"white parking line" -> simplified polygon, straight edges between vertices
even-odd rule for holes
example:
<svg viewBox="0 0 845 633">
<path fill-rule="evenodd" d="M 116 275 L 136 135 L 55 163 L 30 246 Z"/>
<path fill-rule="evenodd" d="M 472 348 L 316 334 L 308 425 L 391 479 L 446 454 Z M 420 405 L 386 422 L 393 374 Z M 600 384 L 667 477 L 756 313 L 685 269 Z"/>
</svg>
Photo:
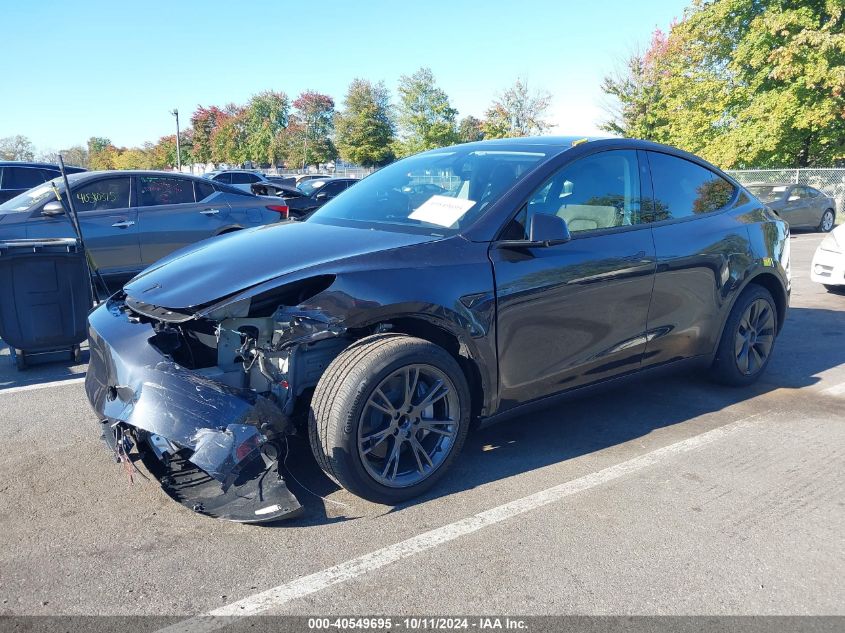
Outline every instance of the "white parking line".
<svg viewBox="0 0 845 633">
<path fill-rule="evenodd" d="M 736 433 L 752 425 L 763 414 L 757 414 L 661 448 L 632 459 L 479 513 L 352 559 L 321 571 L 288 582 L 162 629 L 157 633 L 204 633 L 225 627 L 240 616 L 255 615 L 280 607 L 292 601 L 366 574 L 394 562 L 429 550 L 487 527 L 558 501 L 575 494 L 607 483 L 651 466 L 668 457 L 693 450 Z"/>
<path fill-rule="evenodd" d="M 0 388 L 0 396 L 7 394 L 51 388 L 84 382 L 85 376 L 54 381 L 49 382 L 32 384 L 14 387 L 4 388 Z"/>
</svg>

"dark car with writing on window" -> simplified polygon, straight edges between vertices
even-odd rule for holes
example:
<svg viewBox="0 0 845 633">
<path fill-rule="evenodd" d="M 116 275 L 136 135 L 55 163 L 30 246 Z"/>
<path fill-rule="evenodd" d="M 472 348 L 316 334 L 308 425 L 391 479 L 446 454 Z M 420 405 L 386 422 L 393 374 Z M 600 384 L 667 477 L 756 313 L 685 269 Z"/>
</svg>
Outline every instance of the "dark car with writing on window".
<svg viewBox="0 0 845 633">
<path fill-rule="evenodd" d="M 54 164 L 35 162 L 11 161 L 0 161 L 0 204 L 32 188 L 54 179 L 60 175 L 60 167 Z M 86 171 L 84 168 L 66 165 L 65 170 L 68 174 L 78 173 Z"/>
<path fill-rule="evenodd" d="M 143 171 L 94 171 L 68 175 L 68 180 L 86 244 L 96 265 L 109 284 L 118 286 L 161 258 L 184 246 L 218 235 L 288 219 L 288 208 L 277 198 L 264 198 L 200 178 L 169 172 Z M 74 233 L 62 203 L 57 200 L 53 185 L 65 196 L 62 178 L 32 188 L 0 205 L 0 239 L 72 237 Z"/>
<path fill-rule="evenodd" d="M 119 450 L 138 450 L 173 498 L 206 515 L 258 522 L 294 516 L 301 507 L 285 483 L 283 466 L 288 452 L 302 446 L 288 437 L 307 437 L 318 465 L 336 482 L 366 499 L 395 505 L 427 490 L 449 471 L 473 423 L 486 424 L 632 377 L 698 367 L 727 385 L 750 385 L 765 371 L 789 304 L 789 226 L 732 178 L 698 157 L 666 146 L 628 139 L 592 140 L 548 137 L 482 141 L 424 152 L 384 167 L 324 205 L 303 222 L 261 227 L 183 249 L 144 272 L 88 317 L 92 355 L 85 388 L 106 437 Z"/>
</svg>

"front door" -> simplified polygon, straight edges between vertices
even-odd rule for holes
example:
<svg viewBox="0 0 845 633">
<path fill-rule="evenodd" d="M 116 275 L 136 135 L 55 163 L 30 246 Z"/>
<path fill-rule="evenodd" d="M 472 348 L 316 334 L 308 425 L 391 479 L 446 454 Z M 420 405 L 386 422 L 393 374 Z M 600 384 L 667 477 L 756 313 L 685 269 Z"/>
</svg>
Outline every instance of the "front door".
<svg viewBox="0 0 845 633">
<path fill-rule="evenodd" d="M 650 227 L 640 218 L 641 180 L 637 151 L 615 150 L 592 154 L 562 168 L 543 184 L 500 237 L 509 240 L 526 239 L 532 216 L 539 213 L 555 214 L 566 220 L 573 239 L 568 242 L 547 247 L 530 243 L 505 247 L 493 243 L 490 252 L 495 274 L 497 301 L 497 340 L 500 374 L 500 409 L 639 369 L 645 344 L 645 332 L 655 270 L 655 250 Z"/>
<path fill-rule="evenodd" d="M 71 190 L 86 247 L 100 273 L 114 283 L 127 280 L 141 270 L 140 251 L 138 237 L 137 212 L 130 204 L 131 177 L 127 176 L 115 176 L 85 182 Z M 65 215 L 51 217 L 42 215 L 40 207 L 27 224 L 27 238 L 76 237 L 69 218 Z"/>
</svg>

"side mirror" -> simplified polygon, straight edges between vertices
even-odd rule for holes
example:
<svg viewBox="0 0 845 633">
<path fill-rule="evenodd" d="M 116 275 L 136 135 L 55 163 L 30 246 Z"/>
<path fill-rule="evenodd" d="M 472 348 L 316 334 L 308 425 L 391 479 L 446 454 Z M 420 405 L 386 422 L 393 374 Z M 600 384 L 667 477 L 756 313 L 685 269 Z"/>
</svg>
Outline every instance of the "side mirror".
<svg viewBox="0 0 845 633">
<path fill-rule="evenodd" d="M 55 201 L 48 202 L 43 208 L 41 212 L 42 215 L 50 217 L 54 217 L 59 216 L 65 214 L 64 206 L 59 200 L 53 200 Z"/>
<path fill-rule="evenodd" d="M 327 193 L 325 192 L 320 192 L 316 194 L 315 199 L 318 200 L 327 200 L 329 197 Z"/>
<path fill-rule="evenodd" d="M 531 242 L 540 243 L 545 246 L 562 243 L 569 241 L 571 237 L 568 227 L 565 220 L 557 215 L 543 214 L 536 213 L 532 216 L 529 231 L 529 238 Z"/>
<path fill-rule="evenodd" d="M 800 197 L 796 195 L 793 195 L 788 198 L 788 202 L 791 202 L 796 201 L 800 199 Z"/>
<path fill-rule="evenodd" d="M 499 240 L 496 245 L 503 248 L 531 248 L 546 247 L 570 241 L 571 237 L 565 220 L 557 215 L 541 214 L 535 213 L 532 217 L 530 222 L 528 239 L 508 240 Z"/>
</svg>

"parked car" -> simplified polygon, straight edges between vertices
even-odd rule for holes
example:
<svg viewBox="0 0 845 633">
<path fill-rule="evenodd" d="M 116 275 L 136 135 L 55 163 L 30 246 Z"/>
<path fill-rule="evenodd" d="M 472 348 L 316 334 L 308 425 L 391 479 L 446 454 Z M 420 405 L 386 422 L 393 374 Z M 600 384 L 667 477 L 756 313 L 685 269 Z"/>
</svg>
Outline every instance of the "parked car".
<svg viewBox="0 0 845 633">
<path fill-rule="evenodd" d="M 307 217 L 317 209 L 350 187 L 360 181 L 352 178 L 324 178 L 304 181 L 297 188 L 292 190 L 288 187 L 271 183 L 258 183 L 253 186 L 253 191 L 257 193 L 261 191 L 275 189 L 276 195 L 282 197 L 289 208 L 291 217 L 298 219 L 303 219 Z"/>
<path fill-rule="evenodd" d="M 845 225 L 840 225 L 827 235 L 816 250 L 811 264 L 811 277 L 812 281 L 823 284 L 829 292 L 840 293 L 845 293 Z"/>
<path fill-rule="evenodd" d="M 0 161 L 0 204 L 32 188 L 42 184 L 60 175 L 60 167 L 54 164 L 13 161 Z M 80 167 L 66 166 L 65 170 L 67 174 L 77 173 L 87 171 Z"/>
<path fill-rule="evenodd" d="M 300 508 L 278 469 L 292 433 L 307 436 L 318 463 L 327 475 L 359 497 L 394 505 L 424 492 L 448 473 L 474 421 L 483 425 L 642 373 L 705 367 L 718 381 L 742 387 L 764 373 L 785 317 L 790 291 L 788 225 L 726 174 L 697 157 L 666 146 L 627 139 L 522 138 L 469 143 L 418 154 L 385 167 L 321 207 L 305 221 L 244 231 L 179 251 L 145 271 L 89 316 L 91 356 L 85 391 L 108 437 L 127 438 L 162 475 L 167 491 L 207 515 L 254 522 L 293 516 Z M 421 202 L 404 191 L 416 173 L 430 174 L 442 190 Z M 205 482 L 199 491 L 179 481 Z"/>
<path fill-rule="evenodd" d="M 793 184 L 748 184 L 747 189 L 781 216 L 794 228 L 808 228 L 823 232 L 828 232 L 832 230 L 835 224 L 836 204 L 833 198 L 810 186 Z"/>
<path fill-rule="evenodd" d="M 281 184 L 283 179 L 277 177 L 267 176 L 258 171 L 246 170 L 224 170 L 222 171 L 214 171 L 204 174 L 204 177 L 219 183 L 229 185 L 247 192 L 251 192 L 251 186 L 255 183 L 272 183 Z"/>
<path fill-rule="evenodd" d="M 68 177 L 86 245 L 97 267 L 110 285 L 120 285 L 143 269 L 177 249 L 212 236 L 287 219 L 288 209 L 278 198 L 261 198 L 232 187 L 190 176 L 154 171 L 100 171 L 74 174 Z M 54 183 L 64 197 L 64 184 L 60 178 L 31 189 L 0 205 L 0 239 L 74 237 L 71 223 L 52 188 Z"/>
</svg>

